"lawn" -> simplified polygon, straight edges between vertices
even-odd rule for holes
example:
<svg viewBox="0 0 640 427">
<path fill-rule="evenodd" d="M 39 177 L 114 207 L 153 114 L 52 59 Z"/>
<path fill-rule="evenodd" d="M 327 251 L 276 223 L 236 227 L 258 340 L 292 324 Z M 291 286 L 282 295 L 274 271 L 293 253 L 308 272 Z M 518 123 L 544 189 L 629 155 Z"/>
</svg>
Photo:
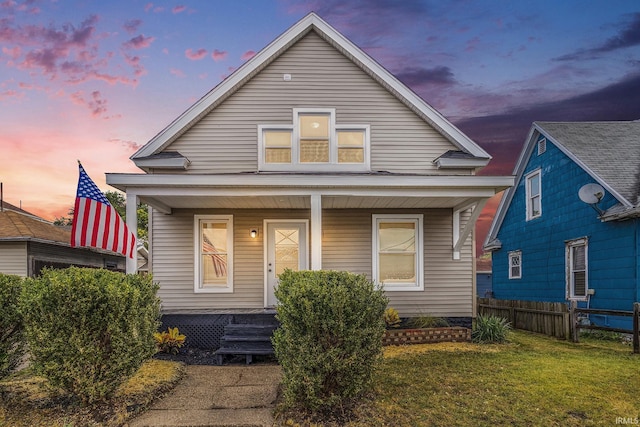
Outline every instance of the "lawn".
<svg viewBox="0 0 640 427">
<path fill-rule="evenodd" d="M 32 375 L 30 369 L 23 370 L 13 376 L 0 381 L 0 427 L 23 427 L 40 426 L 55 427 L 98 426 L 120 426 L 144 409 L 155 399 L 161 396 L 175 385 L 183 375 L 183 367 L 179 363 L 152 359 L 144 363 L 137 373 L 119 387 L 112 399 L 107 402 L 89 407 L 83 407 L 76 401 L 56 391 L 48 390 L 46 379 Z"/>
<path fill-rule="evenodd" d="M 375 391 L 373 399 L 359 408 L 350 426 L 555 426 L 614 425 L 625 422 L 640 423 L 640 355 L 632 355 L 630 346 L 615 342 L 587 340 L 577 344 L 522 332 L 512 332 L 510 345 L 479 345 L 463 343 L 447 343 L 385 348 L 385 361 L 375 380 Z"/>
</svg>

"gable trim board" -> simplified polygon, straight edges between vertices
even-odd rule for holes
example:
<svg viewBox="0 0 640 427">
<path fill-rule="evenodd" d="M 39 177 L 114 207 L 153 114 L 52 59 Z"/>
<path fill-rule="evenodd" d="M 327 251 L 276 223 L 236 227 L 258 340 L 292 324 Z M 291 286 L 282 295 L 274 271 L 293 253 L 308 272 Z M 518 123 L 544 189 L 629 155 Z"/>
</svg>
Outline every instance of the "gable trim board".
<svg viewBox="0 0 640 427">
<path fill-rule="evenodd" d="M 493 250 L 498 249 L 502 246 L 497 237 L 504 218 L 517 189 L 517 184 L 522 181 L 524 172 L 531 156 L 536 148 L 540 136 L 546 139 L 547 143 L 553 143 L 556 147 L 589 175 L 618 201 L 620 205 L 615 205 L 609 209 L 600 217 L 602 221 L 616 220 L 640 215 L 640 205 L 635 205 L 625 197 L 590 167 L 580 158 L 563 144 L 551 133 L 544 127 L 550 125 L 560 125 L 564 123 L 546 122 L 534 122 L 528 134 L 515 166 L 513 173 L 516 185 L 506 190 L 500 202 L 483 246 L 485 250 Z M 625 123 L 637 123 L 640 130 L 640 121 Z M 609 122 L 599 122 L 605 124 Z"/>
<path fill-rule="evenodd" d="M 492 157 L 412 91 L 368 55 L 314 13 L 310 13 L 258 53 L 166 127 L 148 143 L 130 157 L 137 165 L 137 160 L 157 154 L 238 89 L 286 50 L 310 31 L 314 31 L 341 52 L 433 127 L 461 150 L 474 156 L 485 165 Z"/>
</svg>

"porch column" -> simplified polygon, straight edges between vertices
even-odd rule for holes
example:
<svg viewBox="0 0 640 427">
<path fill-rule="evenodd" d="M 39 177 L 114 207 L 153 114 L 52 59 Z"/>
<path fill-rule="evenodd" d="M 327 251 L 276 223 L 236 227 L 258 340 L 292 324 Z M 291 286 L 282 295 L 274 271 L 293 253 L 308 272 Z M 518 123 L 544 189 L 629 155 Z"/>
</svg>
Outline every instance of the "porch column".
<svg viewBox="0 0 640 427">
<path fill-rule="evenodd" d="M 126 193 L 126 222 L 127 226 L 137 239 L 137 211 L 138 197 L 134 194 Z M 134 255 L 133 259 L 127 256 L 126 259 L 126 274 L 135 274 L 137 271 L 137 241 L 136 243 L 136 248 L 134 248 Z"/>
<path fill-rule="evenodd" d="M 311 214 L 311 270 L 322 270 L 322 202 L 320 194 L 313 194 L 310 196 Z"/>
</svg>

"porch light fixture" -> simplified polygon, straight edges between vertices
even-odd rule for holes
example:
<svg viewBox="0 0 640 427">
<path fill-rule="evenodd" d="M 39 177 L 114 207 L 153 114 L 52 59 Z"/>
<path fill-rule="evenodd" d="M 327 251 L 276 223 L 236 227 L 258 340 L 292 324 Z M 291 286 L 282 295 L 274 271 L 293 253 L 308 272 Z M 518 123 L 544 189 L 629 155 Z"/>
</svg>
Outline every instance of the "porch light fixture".
<svg viewBox="0 0 640 427">
<path fill-rule="evenodd" d="M 258 233 L 257 229 L 251 229 L 250 234 L 251 238 L 256 238 L 258 234 Z"/>
</svg>

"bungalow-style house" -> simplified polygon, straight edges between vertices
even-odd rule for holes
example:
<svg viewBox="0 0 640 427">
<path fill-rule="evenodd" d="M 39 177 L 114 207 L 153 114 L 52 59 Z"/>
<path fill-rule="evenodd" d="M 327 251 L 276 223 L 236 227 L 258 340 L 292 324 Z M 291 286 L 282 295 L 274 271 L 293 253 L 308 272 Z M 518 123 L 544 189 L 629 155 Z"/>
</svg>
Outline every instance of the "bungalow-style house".
<svg viewBox="0 0 640 427">
<path fill-rule="evenodd" d="M 485 249 L 492 251 L 493 293 L 496 299 L 564 302 L 577 301 L 579 306 L 600 309 L 631 311 L 640 296 L 640 121 L 622 122 L 534 122 L 514 170 L 516 185 L 505 192 L 497 211 L 485 242 Z M 604 326 L 631 329 L 631 318 L 591 315 L 590 321 Z"/>
<path fill-rule="evenodd" d="M 144 174 L 107 174 L 107 184 L 126 192 L 128 208 L 140 201 L 149 204 L 149 268 L 160 287 L 164 319 L 188 329 L 192 339 L 206 328 L 208 337 L 229 322 L 228 315 L 269 310 L 277 304 L 274 294 L 278 276 L 284 269 L 341 270 L 364 274 L 384 287 L 392 305 L 402 316 L 431 315 L 448 317 L 468 325 L 474 313 L 474 270 L 473 227 L 487 199 L 514 183 L 512 177 L 476 176 L 476 172 L 491 160 L 488 154 L 381 66 L 313 12 L 299 21 L 188 109 L 131 157 Z M 216 346 L 217 340 L 202 337 L 199 344 Z M 135 210 L 128 210 L 127 223 L 136 224 Z M 128 264 L 129 273 L 136 265 Z"/>
<path fill-rule="evenodd" d="M 96 268 L 105 268 L 118 271 L 125 271 L 125 257 L 98 250 L 83 248 L 70 248 L 70 230 L 64 227 L 60 227 L 6 202 L 2 201 L 0 205 L 0 273 L 29 277 L 37 276 L 44 267 L 61 268 L 66 268 L 70 266 L 76 266 Z"/>
</svg>

